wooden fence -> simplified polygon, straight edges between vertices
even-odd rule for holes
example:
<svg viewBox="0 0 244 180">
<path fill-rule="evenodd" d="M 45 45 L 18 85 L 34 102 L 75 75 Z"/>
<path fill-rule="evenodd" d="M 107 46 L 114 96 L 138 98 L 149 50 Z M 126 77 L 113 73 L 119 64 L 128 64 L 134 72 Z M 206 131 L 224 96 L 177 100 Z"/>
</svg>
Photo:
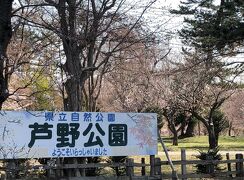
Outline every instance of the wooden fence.
<svg viewBox="0 0 244 180">
<path fill-rule="evenodd" d="M 180 170 L 178 172 L 174 171 L 171 173 L 165 173 L 163 168 L 169 165 L 169 161 L 163 161 L 159 158 L 154 156 L 150 156 L 150 162 L 145 164 L 145 158 L 141 158 L 141 162 L 137 163 L 132 158 L 128 158 L 125 163 L 98 163 L 80 164 L 76 163 L 68 164 L 64 164 L 60 163 L 60 159 L 56 159 L 55 161 L 50 161 L 45 165 L 31 166 L 24 170 L 37 170 L 44 169 L 47 173 L 45 178 L 39 178 L 42 179 L 68 179 L 72 180 L 81 179 L 87 180 L 86 179 L 119 179 L 123 180 L 128 179 L 182 179 L 184 180 L 190 178 L 214 178 L 225 179 L 232 178 L 239 179 L 244 179 L 244 173 L 243 162 L 244 164 L 243 154 L 236 154 L 234 159 L 230 159 L 228 152 L 226 155 L 226 160 L 214 160 L 210 159 L 206 160 L 186 160 L 186 153 L 183 148 L 181 151 L 181 160 L 172 161 L 175 166 L 181 166 Z M 126 176 L 115 177 L 107 176 L 85 177 L 81 175 L 80 171 L 81 169 L 98 168 L 106 168 L 108 167 L 113 168 L 120 167 L 124 167 L 126 170 Z M 0 172 L 5 171 L 8 176 L 7 178 L 5 174 L 1 174 L 1 180 L 10 179 L 19 179 L 15 176 L 16 172 L 23 170 L 24 169 L 19 167 L 15 164 L 12 168 L 6 167 L 0 167 Z M 207 174 L 199 174 L 195 172 L 188 173 L 188 166 L 194 166 L 197 164 L 207 165 Z M 226 166 L 225 170 L 217 171 L 215 170 L 214 165 L 218 165 L 216 164 L 221 164 Z M 64 170 L 71 172 L 68 177 L 64 177 Z M 135 173 L 135 168 L 140 169 L 140 171 Z M 14 163 L 12 160 L 8 164 Z"/>
</svg>

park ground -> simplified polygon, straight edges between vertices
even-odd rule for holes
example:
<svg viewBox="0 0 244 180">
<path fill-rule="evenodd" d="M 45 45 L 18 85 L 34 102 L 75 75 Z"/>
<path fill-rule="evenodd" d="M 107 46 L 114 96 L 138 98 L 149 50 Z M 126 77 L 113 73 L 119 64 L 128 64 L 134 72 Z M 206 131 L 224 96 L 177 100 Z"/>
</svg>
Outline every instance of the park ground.
<svg viewBox="0 0 244 180">
<path fill-rule="evenodd" d="M 172 143 L 172 139 L 169 137 L 162 137 L 163 140 L 169 151 L 179 151 L 183 148 L 187 150 L 185 151 L 203 150 L 207 150 L 208 148 L 208 136 L 196 136 L 194 137 L 187 138 L 181 139 L 179 139 L 179 143 L 178 146 L 173 146 Z M 244 151 L 244 136 L 239 137 L 221 136 L 219 138 L 219 146 L 221 151 Z M 158 144 L 158 150 L 162 152 L 162 148 L 161 144 Z"/>
<path fill-rule="evenodd" d="M 192 160 L 197 159 L 196 157 L 199 153 L 199 151 L 204 151 L 205 153 L 208 149 L 208 137 L 206 136 L 196 136 L 195 137 L 185 138 L 183 139 L 179 139 L 179 142 L 178 146 L 173 146 L 172 143 L 172 139 L 169 137 L 162 137 L 163 140 L 167 148 L 171 160 L 180 160 L 181 158 L 181 149 L 185 149 L 186 151 L 186 157 L 188 160 Z M 226 157 L 226 153 L 230 153 L 230 158 L 235 158 L 235 154 L 240 153 L 244 154 L 244 136 L 239 137 L 221 136 L 219 138 L 219 152 L 223 157 L 224 160 Z M 167 160 L 161 144 L 159 142 L 158 144 L 158 152 L 157 157 L 161 157 L 161 160 Z M 142 156 L 133 156 L 133 158 L 137 159 L 139 162 Z M 147 161 L 147 158 L 149 161 L 149 157 L 145 157 Z"/>
<path fill-rule="evenodd" d="M 185 149 L 186 151 L 186 159 L 189 160 L 197 160 L 196 155 L 200 155 L 199 151 L 204 151 L 205 153 L 208 149 L 208 137 L 206 136 L 196 136 L 188 138 L 180 139 L 179 138 L 179 142 L 178 146 L 173 146 L 172 143 L 172 139 L 169 137 L 162 137 L 163 140 L 168 150 L 169 156 L 172 161 L 176 161 L 181 160 L 181 149 Z M 235 159 L 235 155 L 238 153 L 244 154 L 244 136 L 240 137 L 219 136 L 219 152 L 222 156 L 222 159 L 225 160 L 226 158 L 226 153 L 229 153 L 230 157 L 230 159 Z M 160 158 L 162 161 L 166 161 L 167 159 L 164 151 L 163 150 L 162 146 L 159 142 L 158 145 L 158 154 L 155 156 Z M 149 164 L 149 156 L 135 156 L 131 157 L 136 161 L 134 162 L 140 162 L 142 157 L 144 157 L 147 164 L 148 162 Z M 166 165 L 162 168 L 164 173 L 171 173 L 171 169 L 169 165 Z M 196 172 L 196 167 L 194 166 L 190 166 L 190 165 L 186 168 L 188 168 L 188 172 Z M 179 165 L 175 165 L 175 169 L 176 169 L 178 173 L 181 172 L 181 168 Z M 223 170 L 227 168 L 225 164 L 220 166 Z M 140 169 L 136 170 L 138 174 L 140 173 Z M 149 168 L 147 168 L 147 173 L 149 173 Z M 235 168 L 233 163 L 233 169 Z"/>
<path fill-rule="evenodd" d="M 173 146 L 172 143 L 172 139 L 169 137 L 162 137 L 163 140 L 167 148 L 169 153 L 172 157 L 172 159 L 179 160 L 181 151 L 181 149 L 185 149 L 187 157 L 191 159 L 195 159 L 195 155 L 199 154 L 199 151 L 207 151 L 208 149 L 208 136 L 196 136 L 194 137 L 179 139 L 179 141 L 178 146 Z M 219 138 L 219 147 L 220 151 L 219 151 L 222 155 L 226 155 L 227 151 L 232 156 L 233 156 L 237 153 L 243 153 L 244 155 L 244 136 L 239 137 L 221 136 Z M 164 155 L 164 152 L 161 144 L 159 142 L 158 147 L 158 154 L 159 156 Z M 193 156 L 192 158 L 190 157 Z"/>
</svg>

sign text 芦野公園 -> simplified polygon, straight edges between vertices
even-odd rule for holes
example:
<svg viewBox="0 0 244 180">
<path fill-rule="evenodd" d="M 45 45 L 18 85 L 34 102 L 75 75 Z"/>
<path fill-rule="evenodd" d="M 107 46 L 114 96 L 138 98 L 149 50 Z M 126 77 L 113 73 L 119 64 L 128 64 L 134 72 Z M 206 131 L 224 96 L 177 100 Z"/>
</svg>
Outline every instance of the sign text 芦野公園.
<svg viewBox="0 0 244 180">
<path fill-rule="evenodd" d="M 94 112 L 53 112 L 47 111 L 43 112 L 37 111 L 2 111 L 0 115 L 0 145 L 0 159 L 25 158 L 61 157 L 80 157 L 103 156 L 118 156 L 141 155 L 152 155 L 157 154 L 157 117 L 155 113 L 116 113 Z"/>
</svg>

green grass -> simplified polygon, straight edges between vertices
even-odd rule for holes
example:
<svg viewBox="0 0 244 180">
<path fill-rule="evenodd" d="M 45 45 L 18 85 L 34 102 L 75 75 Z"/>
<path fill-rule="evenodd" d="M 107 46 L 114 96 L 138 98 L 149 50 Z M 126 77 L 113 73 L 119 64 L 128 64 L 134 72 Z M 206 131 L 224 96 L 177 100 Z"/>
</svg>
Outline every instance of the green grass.
<svg viewBox="0 0 244 180">
<path fill-rule="evenodd" d="M 180 151 L 181 148 L 183 148 L 187 150 L 187 151 L 192 150 L 200 149 L 201 150 L 207 150 L 209 145 L 208 144 L 208 137 L 206 136 L 198 136 L 194 137 L 182 139 L 179 139 L 179 141 L 178 146 L 173 146 L 172 143 L 172 139 L 168 137 L 162 137 L 165 144 L 170 151 Z M 244 137 L 236 137 L 223 136 L 219 137 L 219 142 L 220 150 L 225 151 L 239 151 L 243 150 L 244 152 Z M 160 151 L 162 151 L 162 147 L 160 143 L 158 144 L 159 150 Z"/>
<path fill-rule="evenodd" d="M 170 157 L 173 161 L 182 159 L 181 158 L 181 156 L 179 152 L 181 149 L 182 148 L 186 149 L 186 152 L 192 151 L 193 153 L 186 154 L 186 159 L 189 160 L 198 160 L 195 155 L 192 154 L 197 154 L 199 154 L 197 150 L 202 150 L 207 151 L 208 149 L 208 137 L 206 136 L 197 136 L 195 137 L 187 138 L 183 139 L 179 139 L 179 145 L 177 146 L 172 146 L 172 139 L 169 137 L 163 137 L 163 141 L 165 142 L 167 149 L 171 152 Z M 235 137 L 221 136 L 219 140 L 220 151 L 244 151 L 244 137 Z M 187 165 L 187 169 L 188 173 L 192 173 L 196 172 L 196 169 L 195 165 Z M 171 173 L 171 169 L 169 165 L 164 165 L 163 168 L 163 173 L 169 174 Z M 134 162 L 140 163 L 143 156 L 134 156 L 132 158 L 136 161 Z M 156 155 L 156 157 L 160 157 L 163 161 L 167 160 L 167 159 L 164 153 L 160 153 L 162 154 Z M 181 169 L 180 165 L 174 165 L 174 166 L 178 173 L 180 173 Z M 158 152 L 163 152 L 161 144 L 159 142 L 158 147 Z M 230 159 L 235 159 L 235 152 L 230 153 Z M 141 168 L 135 168 L 135 172 L 136 174 L 140 174 Z M 144 156 L 146 163 L 149 163 L 149 156 Z M 222 164 L 221 167 L 226 169 L 227 168 L 227 164 Z M 226 158 L 225 154 L 226 153 L 222 154 L 223 160 L 227 159 Z M 149 174 L 149 167 L 146 168 L 147 174 Z M 233 165 L 233 170 L 235 164 L 231 164 Z M 174 152 L 178 152 L 179 153 L 172 153 Z"/>
</svg>

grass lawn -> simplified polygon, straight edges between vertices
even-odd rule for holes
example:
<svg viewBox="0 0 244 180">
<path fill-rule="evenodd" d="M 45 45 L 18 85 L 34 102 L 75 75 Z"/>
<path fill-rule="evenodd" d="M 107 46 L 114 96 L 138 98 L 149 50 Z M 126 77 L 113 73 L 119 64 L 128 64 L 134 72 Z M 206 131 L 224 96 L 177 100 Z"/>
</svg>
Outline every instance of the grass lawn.
<svg viewBox="0 0 244 180">
<path fill-rule="evenodd" d="M 177 146 L 172 146 L 172 139 L 168 137 L 163 137 L 163 141 L 164 141 L 166 146 L 169 151 L 171 160 L 175 161 L 176 160 L 180 160 L 181 158 L 180 152 L 181 148 L 187 149 L 186 150 L 186 159 L 189 160 L 197 160 L 197 159 L 194 154 L 199 154 L 197 150 L 202 150 L 207 151 L 208 149 L 208 137 L 206 136 L 197 136 L 195 137 L 187 138 L 183 139 L 179 139 L 179 145 Z M 244 151 L 244 137 L 235 137 L 221 136 L 219 140 L 220 151 L 231 151 L 233 152 L 229 155 L 231 159 L 235 159 L 235 152 L 232 151 Z M 158 151 L 162 153 L 157 155 L 156 156 L 156 157 L 160 157 L 163 161 L 167 160 L 165 154 L 161 152 L 163 151 L 160 143 L 158 143 Z M 196 168 L 195 165 L 187 165 L 187 169 L 188 173 L 192 173 L 196 172 Z M 169 165 L 164 165 L 162 168 L 164 173 L 168 174 L 171 173 L 171 169 Z M 134 160 L 139 163 L 141 160 L 142 156 L 133 156 Z M 181 171 L 181 166 L 179 165 L 173 165 L 179 174 Z M 136 174 L 140 174 L 141 168 L 135 168 L 135 172 Z M 149 164 L 149 156 L 144 156 L 147 164 L 148 162 Z M 221 168 L 227 168 L 227 164 L 221 164 Z M 224 161 L 226 159 L 225 152 L 223 152 L 222 156 Z M 147 174 L 149 174 L 149 167 L 146 168 Z M 236 164 L 232 163 L 232 169 L 235 169 L 234 165 Z M 192 153 L 188 152 L 193 152 L 193 155 Z"/>
<path fill-rule="evenodd" d="M 181 148 L 183 148 L 187 150 L 187 151 L 192 150 L 200 149 L 201 150 L 207 150 L 208 148 L 208 137 L 206 136 L 197 136 L 195 137 L 187 138 L 183 139 L 179 139 L 179 141 L 178 146 L 173 146 L 172 143 L 172 139 L 168 137 L 162 137 L 165 144 L 170 151 L 180 151 Z M 219 142 L 220 150 L 223 151 L 244 151 L 244 137 L 234 137 L 224 136 L 220 136 L 219 138 Z M 160 143 L 158 145 L 159 151 L 162 151 L 162 147 Z"/>
</svg>

